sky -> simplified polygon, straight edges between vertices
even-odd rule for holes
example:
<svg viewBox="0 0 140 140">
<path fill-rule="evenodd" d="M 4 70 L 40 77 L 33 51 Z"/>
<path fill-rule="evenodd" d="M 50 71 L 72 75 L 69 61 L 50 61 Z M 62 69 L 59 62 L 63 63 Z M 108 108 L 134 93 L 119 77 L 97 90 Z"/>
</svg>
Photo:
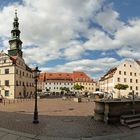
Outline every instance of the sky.
<svg viewBox="0 0 140 140">
<path fill-rule="evenodd" d="M 62 72 L 83 71 L 91 76 L 96 79 L 103 75 L 111 68 L 116 66 L 120 64 L 120 62 L 128 58 L 136 59 L 140 59 L 140 14 L 139 16 L 140 10 L 139 6 L 140 4 L 140 0 L 0 0 L 0 50 L 4 50 L 6 53 L 9 48 L 8 40 L 10 39 L 14 14 L 15 9 L 17 9 L 20 26 L 21 34 L 21 39 L 23 42 L 22 50 L 23 50 L 25 62 L 30 66 L 33 67 L 36 65 L 43 71 Z"/>
</svg>

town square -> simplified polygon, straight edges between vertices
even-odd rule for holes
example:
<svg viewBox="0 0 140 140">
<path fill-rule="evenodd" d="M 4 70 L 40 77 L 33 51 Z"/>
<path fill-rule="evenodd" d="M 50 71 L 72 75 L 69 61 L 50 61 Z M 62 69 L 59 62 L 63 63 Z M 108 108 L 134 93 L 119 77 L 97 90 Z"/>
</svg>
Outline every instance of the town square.
<svg viewBox="0 0 140 140">
<path fill-rule="evenodd" d="M 126 0 L 119 2 L 115 0 L 33 0 L 0 0 L 0 79 L 0 140 L 79 140 L 140 140 L 140 57 L 140 51 L 139 47 L 140 43 L 139 35 L 140 29 L 140 13 L 139 8 L 140 2 L 137 0 Z"/>
</svg>

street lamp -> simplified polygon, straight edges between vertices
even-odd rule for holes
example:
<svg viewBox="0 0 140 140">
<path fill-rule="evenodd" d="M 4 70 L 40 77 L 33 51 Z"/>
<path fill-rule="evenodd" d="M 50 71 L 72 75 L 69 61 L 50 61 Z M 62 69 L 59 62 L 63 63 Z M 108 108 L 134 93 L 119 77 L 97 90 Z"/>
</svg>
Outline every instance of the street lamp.
<svg viewBox="0 0 140 140">
<path fill-rule="evenodd" d="M 34 118 L 33 123 L 35 124 L 39 123 L 38 118 L 38 114 L 37 101 L 37 84 L 39 75 L 41 71 L 37 68 L 39 67 L 35 67 L 35 69 L 33 69 L 33 77 L 35 80 L 35 101 L 34 114 Z"/>
</svg>

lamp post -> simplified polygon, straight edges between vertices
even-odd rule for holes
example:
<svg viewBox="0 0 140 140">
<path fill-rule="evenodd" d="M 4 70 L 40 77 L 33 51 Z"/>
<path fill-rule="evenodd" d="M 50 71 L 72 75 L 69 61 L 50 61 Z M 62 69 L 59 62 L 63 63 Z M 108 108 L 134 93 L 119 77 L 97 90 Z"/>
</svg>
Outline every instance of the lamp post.
<svg viewBox="0 0 140 140">
<path fill-rule="evenodd" d="M 34 124 L 38 124 L 39 123 L 38 118 L 38 113 L 37 100 L 37 84 L 39 75 L 41 71 L 37 68 L 39 67 L 35 67 L 35 69 L 33 71 L 33 77 L 35 80 L 35 100 L 34 113 L 34 118 L 33 122 Z"/>
</svg>

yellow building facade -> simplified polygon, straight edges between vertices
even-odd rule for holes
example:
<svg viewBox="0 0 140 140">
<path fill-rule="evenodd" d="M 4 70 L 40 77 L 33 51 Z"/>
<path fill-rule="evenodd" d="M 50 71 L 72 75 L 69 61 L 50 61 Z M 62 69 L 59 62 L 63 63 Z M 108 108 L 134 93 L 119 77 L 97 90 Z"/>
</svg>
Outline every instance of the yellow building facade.
<svg viewBox="0 0 140 140">
<path fill-rule="evenodd" d="M 11 39 L 9 40 L 10 48 L 8 51 L 8 54 L 7 54 L 2 51 L 0 54 L 0 94 L 5 98 L 12 99 L 24 97 L 22 98 L 34 96 L 33 95 L 35 91 L 34 84 L 34 80 L 33 76 L 32 69 L 30 68 L 26 65 L 22 56 L 23 52 L 22 51 L 22 42 L 20 39 L 20 31 L 18 28 L 19 25 L 18 20 L 17 13 L 15 13 L 15 16 L 13 24 L 13 28 L 11 32 Z"/>
</svg>

